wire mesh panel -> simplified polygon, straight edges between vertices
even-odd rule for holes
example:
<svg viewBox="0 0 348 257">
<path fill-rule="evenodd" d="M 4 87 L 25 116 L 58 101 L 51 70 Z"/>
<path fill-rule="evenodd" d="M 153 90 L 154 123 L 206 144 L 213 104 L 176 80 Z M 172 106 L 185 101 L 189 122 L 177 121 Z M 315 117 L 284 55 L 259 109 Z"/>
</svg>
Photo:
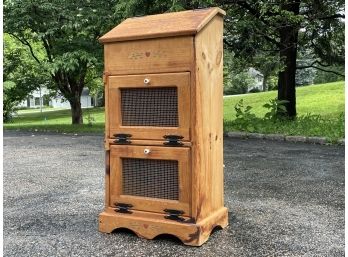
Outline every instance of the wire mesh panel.
<svg viewBox="0 0 348 257">
<path fill-rule="evenodd" d="M 123 195 L 129 195 L 147 197 L 164 199 L 177 200 L 179 199 L 178 170 L 178 161 L 168 160 L 139 159 L 134 158 L 123 158 L 122 161 Z"/>
<path fill-rule="evenodd" d="M 165 87 L 163 88 L 127 88 L 121 89 L 121 105 L 122 125 L 127 126 L 146 126 L 169 127 L 178 127 L 178 96 L 176 87 Z"/>
</svg>

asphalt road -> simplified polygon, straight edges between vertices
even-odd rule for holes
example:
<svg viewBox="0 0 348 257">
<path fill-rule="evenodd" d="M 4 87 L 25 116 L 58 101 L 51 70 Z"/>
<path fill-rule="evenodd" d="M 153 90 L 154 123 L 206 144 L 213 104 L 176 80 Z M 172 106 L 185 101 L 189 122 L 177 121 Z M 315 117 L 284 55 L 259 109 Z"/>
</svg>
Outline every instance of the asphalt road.
<svg viewBox="0 0 348 257">
<path fill-rule="evenodd" d="M 154 240 L 140 239 L 131 233 L 123 231 L 111 234 L 99 234 L 97 218 L 103 207 L 104 160 L 102 136 L 81 136 L 50 134 L 36 134 L 4 131 L 4 256 L 123 256 L 226 256 L 230 257 L 261 256 L 344 256 L 344 146 L 323 146 L 300 143 L 277 142 L 258 140 L 247 140 L 225 139 L 224 151 L 225 165 L 225 203 L 229 210 L 229 226 L 225 229 L 214 232 L 209 241 L 201 247 L 188 247 L 173 238 L 164 236 Z"/>
</svg>

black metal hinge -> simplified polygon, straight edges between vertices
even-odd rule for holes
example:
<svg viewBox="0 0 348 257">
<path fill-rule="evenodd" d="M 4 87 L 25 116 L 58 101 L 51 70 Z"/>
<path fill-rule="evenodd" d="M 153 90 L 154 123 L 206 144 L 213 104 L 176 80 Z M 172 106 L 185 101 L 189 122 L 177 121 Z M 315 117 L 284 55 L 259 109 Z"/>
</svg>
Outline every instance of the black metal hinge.
<svg viewBox="0 0 348 257">
<path fill-rule="evenodd" d="M 129 209 L 133 207 L 133 205 L 124 203 L 115 203 L 115 207 L 118 208 L 114 211 L 116 212 L 123 213 L 131 214 L 132 213 Z"/>
<path fill-rule="evenodd" d="M 184 138 L 183 136 L 175 135 L 166 135 L 165 134 L 164 139 L 166 139 L 166 142 L 164 142 L 164 145 L 169 146 L 181 146 L 185 145 L 179 141 Z"/>
<path fill-rule="evenodd" d="M 177 221 L 182 222 L 186 220 L 182 217 L 179 217 L 184 214 L 184 211 L 171 209 L 165 209 L 164 212 L 165 212 L 169 215 L 164 216 L 164 218 Z"/>
<path fill-rule="evenodd" d="M 119 144 L 131 144 L 131 141 L 128 139 L 133 135 L 129 134 L 114 134 L 114 136 L 116 139 L 115 138 L 114 143 Z"/>
</svg>

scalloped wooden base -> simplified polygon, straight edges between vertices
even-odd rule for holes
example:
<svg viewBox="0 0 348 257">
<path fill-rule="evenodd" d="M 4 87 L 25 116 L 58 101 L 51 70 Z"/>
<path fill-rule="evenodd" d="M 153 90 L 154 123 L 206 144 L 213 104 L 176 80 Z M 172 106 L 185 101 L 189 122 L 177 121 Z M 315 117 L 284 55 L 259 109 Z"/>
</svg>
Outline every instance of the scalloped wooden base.
<svg viewBox="0 0 348 257">
<path fill-rule="evenodd" d="M 109 233 L 118 228 L 126 228 L 131 230 L 140 237 L 148 239 L 152 239 L 161 234 L 170 234 L 175 236 L 181 240 L 185 245 L 196 246 L 200 246 L 207 241 L 213 229 L 218 226 L 225 228 L 228 224 L 228 213 L 227 208 L 223 207 L 206 218 L 197 223 L 191 223 L 179 222 L 165 219 L 163 214 L 152 213 L 132 210 L 132 214 L 117 213 L 112 208 L 108 208 L 99 215 L 99 231 L 102 232 Z"/>
</svg>

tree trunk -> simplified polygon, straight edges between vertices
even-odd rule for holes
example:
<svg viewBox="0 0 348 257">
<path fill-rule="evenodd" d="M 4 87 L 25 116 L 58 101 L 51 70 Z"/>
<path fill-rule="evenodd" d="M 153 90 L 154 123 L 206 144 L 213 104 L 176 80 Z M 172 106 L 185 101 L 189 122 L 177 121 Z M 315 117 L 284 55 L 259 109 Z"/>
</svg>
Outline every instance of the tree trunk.
<svg viewBox="0 0 348 257">
<path fill-rule="evenodd" d="M 280 27 L 279 31 L 280 35 L 280 59 L 284 62 L 285 68 L 278 73 L 278 100 L 286 100 L 285 106 L 286 108 L 286 113 L 278 112 L 282 116 L 286 116 L 292 118 L 296 116 L 296 97 L 295 86 L 296 64 L 297 53 L 298 33 L 299 27 L 295 24 L 291 24 L 291 22 Z M 282 9 L 288 11 L 293 12 L 296 16 L 299 12 L 300 1 L 290 1 L 282 6 Z"/>
<path fill-rule="evenodd" d="M 72 125 L 73 124 L 83 124 L 83 120 L 81 104 L 80 96 L 76 96 L 72 98 L 69 101 L 71 108 Z"/>
<path fill-rule="evenodd" d="M 52 75 L 53 80 L 55 81 L 60 92 L 65 98 L 69 101 L 71 109 L 72 124 L 83 124 L 83 120 L 81 104 L 81 97 L 84 86 L 84 80 L 87 70 L 87 64 L 85 63 L 84 65 L 80 64 L 83 69 L 81 69 L 79 78 L 73 75 L 59 69 L 55 74 Z"/>
</svg>

